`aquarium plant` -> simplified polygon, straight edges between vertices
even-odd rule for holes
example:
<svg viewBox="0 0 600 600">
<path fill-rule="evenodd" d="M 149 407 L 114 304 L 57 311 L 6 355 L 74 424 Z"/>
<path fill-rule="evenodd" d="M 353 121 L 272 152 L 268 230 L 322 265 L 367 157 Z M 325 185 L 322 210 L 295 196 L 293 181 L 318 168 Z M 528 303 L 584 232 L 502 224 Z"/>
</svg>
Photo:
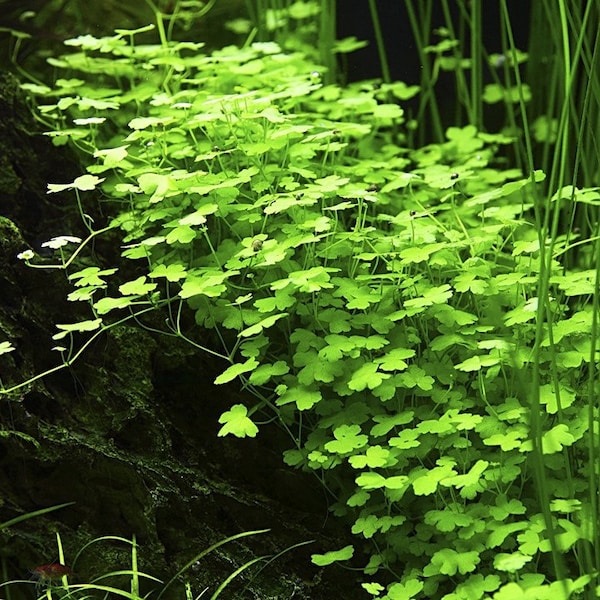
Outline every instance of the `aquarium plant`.
<svg viewBox="0 0 600 600">
<path fill-rule="evenodd" d="M 570 96 L 566 88 L 553 148 L 560 158 L 546 171 L 537 168 L 527 110 L 528 92 L 521 78 L 522 56 L 511 41 L 510 16 L 504 1 L 506 76 L 514 79 L 514 88 L 485 88 L 472 78 L 466 124 L 438 128 L 438 141 L 416 144 L 419 120 L 406 118 L 409 100 L 423 101 L 424 88 L 386 79 L 338 85 L 314 53 L 251 35 L 245 44 L 206 51 L 200 41 L 172 41 L 157 10 L 157 44 L 137 43 L 137 36 L 151 29 L 119 30 L 107 37 L 78 36 L 65 42 L 70 52 L 48 59 L 58 74 L 53 86 L 25 83 L 55 144 L 77 147 L 86 168 L 76 180 L 49 182 L 48 191 L 76 203 L 88 234 L 83 240 L 64 230 L 48 243 L 57 258 L 51 263 L 25 248 L 20 257 L 34 268 L 62 268 L 73 287 L 68 300 L 88 307 L 89 319 L 58 324 L 54 340 L 61 357 L 56 369 L 70 367 L 90 342 L 124 320 L 157 329 L 145 316 L 161 310 L 166 334 L 209 354 L 222 366 L 216 385 L 238 382 L 245 395 L 219 418 L 221 436 L 256 437 L 263 422 L 274 422 L 290 435 L 284 463 L 315 474 L 329 495 L 331 511 L 347 523 L 357 542 L 312 557 L 317 565 L 349 560 L 367 595 L 384 600 L 434 599 L 594 598 L 598 587 L 597 440 L 598 220 L 593 220 L 600 198 L 598 187 L 576 187 L 568 167 Z M 481 102 L 494 102 L 499 89 L 513 126 L 493 133 L 484 131 Z M 563 47 L 563 66 L 580 60 L 590 72 L 597 61 L 582 35 L 580 45 Z M 121 259 L 113 264 L 96 261 L 90 246 L 101 236 L 120 248 Z M 298 1 L 282 17 L 292 22 L 309 17 Z M 422 51 L 439 59 L 455 42 L 428 49 L 424 39 Z M 585 230 L 560 227 L 585 214 Z M 569 21 L 563 10 L 557 35 L 567 36 Z M 342 40 L 330 47 L 339 54 L 356 46 Z M 4 394 L 29 383 L 4 381 Z M 445 62 L 463 70 L 481 63 Z M 521 158 L 512 166 L 506 158 L 517 148 Z"/>
</svg>

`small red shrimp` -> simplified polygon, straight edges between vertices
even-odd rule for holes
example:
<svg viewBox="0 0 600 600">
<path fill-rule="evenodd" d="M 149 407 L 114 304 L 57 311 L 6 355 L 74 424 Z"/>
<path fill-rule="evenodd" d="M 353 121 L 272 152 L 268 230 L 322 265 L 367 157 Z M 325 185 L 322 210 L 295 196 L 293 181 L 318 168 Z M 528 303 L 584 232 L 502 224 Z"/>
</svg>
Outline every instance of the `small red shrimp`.
<svg viewBox="0 0 600 600">
<path fill-rule="evenodd" d="M 60 563 L 53 563 L 49 564 L 43 565 L 34 568 L 31 572 L 32 577 L 31 578 L 36 581 L 36 587 L 49 586 L 59 580 L 64 576 L 71 575 L 72 573 L 70 567 Z"/>
</svg>

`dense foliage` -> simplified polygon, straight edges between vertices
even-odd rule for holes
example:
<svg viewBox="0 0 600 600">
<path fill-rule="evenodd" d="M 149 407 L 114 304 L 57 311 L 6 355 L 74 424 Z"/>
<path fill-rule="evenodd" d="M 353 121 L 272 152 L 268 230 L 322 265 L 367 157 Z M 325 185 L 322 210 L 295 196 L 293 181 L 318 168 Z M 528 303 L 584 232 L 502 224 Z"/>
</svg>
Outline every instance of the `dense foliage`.
<svg viewBox="0 0 600 600">
<path fill-rule="evenodd" d="M 596 272 L 585 250 L 573 269 L 560 260 L 573 244 L 585 245 L 570 234 L 545 240 L 535 216 L 543 207 L 539 190 L 545 174 L 503 168 L 497 150 L 514 141 L 505 135 L 483 133 L 472 126 L 448 128 L 445 143 L 410 148 L 402 105 L 419 91 L 402 83 L 363 82 L 342 87 L 323 83 L 323 69 L 301 53 L 286 53 L 275 43 L 264 42 L 203 53 L 201 43 L 167 41 L 157 45 L 136 45 L 136 31 L 120 31 L 108 38 L 82 36 L 66 42 L 75 51 L 49 61 L 61 73 L 54 87 L 24 85 L 40 99 L 40 112 L 56 144 L 72 143 L 88 157 L 87 173 L 72 182 L 51 182 L 48 192 L 76 197 L 89 237 L 82 242 L 66 231 L 50 242 L 74 287 L 68 300 L 90 304 L 89 320 L 59 325 L 55 339 L 68 365 L 81 349 L 81 334 L 96 336 L 125 318 L 142 320 L 146 311 L 165 310 L 168 335 L 178 336 L 224 362 L 216 385 L 240 380 L 248 395 L 220 417 L 220 435 L 256 436 L 261 420 L 274 419 L 290 433 L 286 464 L 315 472 L 332 497 L 332 512 L 348 521 L 357 544 L 313 558 L 318 565 L 351 558 L 364 568 L 366 592 L 380 599 L 567 598 L 592 581 L 592 546 L 597 537 L 594 496 L 594 379 L 596 314 L 588 301 L 596 290 Z M 122 264 L 97 264 L 88 248 L 102 234 L 121 246 Z M 598 190 L 564 187 L 548 204 L 598 204 Z M 221 347 L 203 345 L 201 331 L 216 331 Z M 41 268 L 49 265 L 27 250 L 22 257 Z M 98 196 L 107 222 L 94 223 Z M 539 486 L 544 485 L 550 505 L 541 505 Z M 548 281 L 548 294 L 540 296 L 540 280 Z"/>
</svg>

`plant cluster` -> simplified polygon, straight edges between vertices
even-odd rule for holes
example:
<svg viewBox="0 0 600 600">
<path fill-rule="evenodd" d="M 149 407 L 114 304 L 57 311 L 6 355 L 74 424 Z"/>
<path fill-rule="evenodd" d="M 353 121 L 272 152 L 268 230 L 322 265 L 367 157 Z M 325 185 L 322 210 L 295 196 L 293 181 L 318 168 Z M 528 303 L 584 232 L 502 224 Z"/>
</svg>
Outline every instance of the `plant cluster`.
<svg viewBox="0 0 600 600">
<path fill-rule="evenodd" d="M 594 547 L 600 547 L 595 504 L 596 470 L 595 347 L 597 273 L 583 256 L 575 268 L 565 268 L 563 256 L 588 241 L 573 234 L 548 238 L 541 234 L 537 216 L 545 208 L 539 190 L 544 173 L 498 168 L 497 149 L 514 141 L 505 135 L 484 133 L 471 125 L 446 129 L 445 142 L 410 148 L 402 105 L 419 91 L 402 83 L 361 82 L 343 87 L 323 82 L 322 68 L 299 53 L 284 53 L 276 43 L 260 42 L 203 53 L 200 42 L 170 42 L 163 34 L 160 45 L 135 44 L 136 31 L 120 30 L 109 38 L 80 37 L 66 42 L 75 52 L 48 61 L 62 73 L 54 87 L 24 85 L 44 102 L 39 109 L 56 144 L 72 143 L 88 157 L 87 173 L 72 182 L 49 184 L 49 193 L 75 194 L 89 237 L 82 242 L 62 236 L 53 240 L 73 288 L 69 300 L 90 304 L 90 320 L 57 326 L 66 366 L 80 353 L 79 335 L 91 331 L 92 338 L 124 319 L 142 319 L 145 311 L 166 310 L 167 334 L 180 337 L 224 361 L 216 385 L 240 380 L 249 399 L 222 413 L 219 435 L 256 436 L 261 420 L 274 419 L 291 434 L 285 463 L 316 473 L 333 498 L 332 511 L 347 520 L 364 555 L 365 591 L 380 600 L 563 598 L 595 589 Z M 101 234 L 119 240 L 122 265 L 81 263 L 91 240 Z M 598 190 L 563 187 L 548 202 L 546 208 L 570 203 L 597 206 Z M 317 565 L 352 558 L 354 546 L 313 557 Z M 90 204 L 99 193 L 107 225 L 95 227 Z M 200 331 L 214 330 L 222 346 L 202 345 Z M 29 252 L 22 256 L 35 266 L 49 267 Z M 194 327 L 184 316 L 193 313 Z"/>
<path fill-rule="evenodd" d="M 98 597 L 107 598 L 113 596 L 130 600 L 139 600 L 148 596 L 145 590 L 149 587 L 158 589 L 157 600 L 163 597 L 171 589 L 183 581 L 185 600 L 199 599 L 212 589 L 210 600 L 217 600 L 228 586 L 245 571 L 260 562 L 268 563 L 295 547 L 287 549 L 275 556 L 262 556 L 253 558 L 237 568 L 224 580 L 217 585 L 208 585 L 195 597 L 191 580 L 195 579 L 191 571 L 198 567 L 204 557 L 227 543 L 268 532 L 270 530 L 256 530 L 243 532 L 223 539 L 214 543 L 197 554 L 190 560 L 166 583 L 142 571 L 139 565 L 138 545 L 135 536 L 131 540 L 117 536 L 104 536 L 91 540 L 77 551 L 70 566 L 66 564 L 65 552 L 60 534 L 56 533 L 56 539 L 59 561 L 33 568 L 29 580 L 5 580 L 0 585 L 10 600 L 14 588 L 23 584 L 35 585 L 37 598 L 51 600 L 57 598 L 63 600 L 70 598 L 83 599 Z M 80 577 L 74 569 L 83 555 L 93 546 L 104 543 L 123 544 L 130 548 L 130 568 L 103 573 L 93 578 L 88 582 L 74 582 Z M 68 503 L 47 508 L 25 514 L 0 524 L 0 530 L 24 521 L 70 505 Z M 6 571 L 3 558 L 4 573 Z"/>
</svg>

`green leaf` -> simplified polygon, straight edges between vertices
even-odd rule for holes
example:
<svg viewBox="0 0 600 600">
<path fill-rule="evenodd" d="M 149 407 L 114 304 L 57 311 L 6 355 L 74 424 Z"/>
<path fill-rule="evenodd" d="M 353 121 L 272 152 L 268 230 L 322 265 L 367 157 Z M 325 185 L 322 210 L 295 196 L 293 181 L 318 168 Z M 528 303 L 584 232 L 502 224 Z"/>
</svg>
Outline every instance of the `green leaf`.
<svg viewBox="0 0 600 600">
<path fill-rule="evenodd" d="M 372 596 L 379 597 L 381 591 L 382 592 L 385 588 L 380 584 L 371 582 L 369 583 L 361 583 L 361 585 L 368 593 L 372 595 Z"/>
<path fill-rule="evenodd" d="M 390 378 L 389 374 L 382 373 L 378 371 L 378 365 L 375 363 L 370 362 L 365 363 L 354 372 L 347 384 L 350 389 L 356 391 L 361 391 L 365 389 L 374 389 L 381 385 L 384 380 Z"/>
<path fill-rule="evenodd" d="M 490 548 L 494 548 L 499 546 L 504 543 L 504 542 L 509 535 L 518 531 L 521 531 L 527 528 L 527 522 L 515 522 L 517 523 L 499 524 L 494 527 L 488 537 L 485 545 Z"/>
<path fill-rule="evenodd" d="M 455 364 L 455 369 L 462 371 L 469 372 L 478 371 L 485 367 L 494 366 L 500 362 L 500 358 L 497 356 L 488 356 L 474 355 L 466 360 L 456 365 Z"/>
<path fill-rule="evenodd" d="M 354 468 L 361 469 L 367 466 L 373 468 L 381 467 L 385 466 L 390 456 L 390 451 L 378 445 L 374 445 L 369 447 L 364 455 L 354 455 L 349 458 L 349 462 Z"/>
<path fill-rule="evenodd" d="M 277 406 L 282 406 L 294 402 L 299 410 L 309 410 L 323 399 L 320 391 L 304 386 L 295 386 L 286 390 L 276 401 Z"/>
<path fill-rule="evenodd" d="M 424 292 L 423 296 L 416 298 L 405 300 L 404 305 L 406 309 L 411 309 L 411 314 L 415 312 L 416 309 L 421 309 L 436 304 L 444 304 L 452 295 L 452 290 L 449 284 L 443 284 L 443 285 L 431 287 Z"/>
<path fill-rule="evenodd" d="M 354 551 L 353 546 L 349 545 L 341 549 L 334 551 L 330 551 L 324 554 L 315 554 L 311 555 L 311 559 L 312 563 L 318 566 L 325 566 L 335 563 L 333 562 L 348 560 L 353 557 Z"/>
<path fill-rule="evenodd" d="M 417 579 L 408 579 L 407 581 L 398 583 L 391 584 L 387 591 L 386 598 L 389 600 L 410 600 L 418 595 L 422 591 L 424 586 L 423 582 Z"/>
<path fill-rule="evenodd" d="M 149 272 L 149 278 L 155 278 L 164 277 L 169 281 L 176 282 L 186 277 L 187 273 L 186 267 L 180 263 L 171 263 L 167 264 L 159 264 Z"/>
<path fill-rule="evenodd" d="M 191 227 L 187 225 L 179 225 L 179 226 L 172 228 L 167 235 L 165 240 L 167 244 L 171 245 L 176 242 L 182 244 L 188 244 L 194 240 L 197 236 L 197 232 Z"/>
<path fill-rule="evenodd" d="M 218 436 L 224 436 L 230 434 L 240 438 L 247 437 L 255 437 L 258 431 L 257 427 L 251 419 L 247 416 L 248 412 L 244 405 L 238 404 L 233 406 L 230 410 L 222 414 L 219 419 L 219 423 L 225 424 L 219 429 Z"/>
<path fill-rule="evenodd" d="M 327 442 L 324 447 L 329 452 L 340 454 L 346 454 L 363 447 L 368 444 L 368 436 L 361 434 L 361 427 L 358 425 L 342 425 L 335 428 L 333 432 L 335 440 Z"/>
<path fill-rule="evenodd" d="M 119 292 L 125 296 L 130 295 L 144 295 L 152 291 L 157 287 L 157 283 L 146 283 L 146 276 L 140 276 L 136 280 L 130 281 L 119 286 Z"/>
<path fill-rule="evenodd" d="M 235 379 L 239 376 L 250 371 L 253 371 L 259 364 L 255 358 L 250 358 L 243 363 L 235 363 L 229 367 L 213 381 L 217 385 L 227 383 Z"/>
<path fill-rule="evenodd" d="M 454 461 L 448 458 L 448 462 L 435 467 L 429 470 L 420 471 L 422 474 L 413 479 L 412 483 L 414 492 L 417 495 L 431 495 L 436 491 L 439 483 L 446 478 L 457 475 L 456 471 L 453 468 Z M 438 462 L 439 463 L 444 459 L 439 459 Z"/>
<path fill-rule="evenodd" d="M 332 52 L 337 53 L 349 53 L 359 49 L 363 48 L 368 45 L 368 42 L 363 40 L 358 40 L 355 36 L 351 36 L 340 40 L 336 40 L 332 49 Z"/>
<path fill-rule="evenodd" d="M 290 369 L 287 362 L 283 361 L 278 361 L 272 364 L 263 364 L 253 371 L 249 378 L 249 382 L 253 385 L 262 386 L 274 377 L 279 377 L 288 373 Z"/>
<path fill-rule="evenodd" d="M 188 272 L 179 295 L 181 298 L 186 299 L 194 296 L 201 295 L 213 298 L 222 295 L 227 289 L 225 282 L 228 277 L 239 274 L 239 271 L 229 271 L 225 272 L 217 269 L 206 268 L 204 269 L 196 269 Z"/>
<path fill-rule="evenodd" d="M 95 189 L 99 183 L 103 182 L 105 178 L 99 178 L 94 175 L 84 175 L 77 178 L 70 184 L 48 184 L 48 193 L 54 193 L 70 189 L 77 189 L 83 191 L 87 191 Z"/>
<path fill-rule="evenodd" d="M 88 320 L 72 324 L 57 324 L 56 327 L 61 330 L 61 332 L 52 336 L 52 340 L 59 340 L 67 336 L 69 333 L 78 332 L 94 331 L 100 328 L 102 324 L 103 320 L 99 318 L 92 320 Z"/>
<path fill-rule="evenodd" d="M 330 273 L 339 271 L 341 269 L 318 266 L 305 270 L 290 272 L 287 278 L 274 282 L 271 286 L 271 290 L 279 290 L 284 288 L 289 285 L 293 286 L 302 292 L 306 292 L 310 293 L 317 292 L 323 289 L 331 289 L 333 285 L 330 281 L 331 278 Z"/>
<path fill-rule="evenodd" d="M 140 188 L 144 193 L 150 196 L 149 201 L 151 203 L 156 203 L 164 199 L 169 192 L 173 192 L 177 189 L 175 182 L 171 176 L 158 173 L 144 173 L 138 177 L 137 181 Z"/>
<path fill-rule="evenodd" d="M 527 322 L 531 320 L 535 319 L 538 306 L 538 298 L 534 297 L 525 302 L 521 302 L 517 308 L 507 312 L 504 316 L 504 321 L 506 326 L 509 327 Z"/>
<path fill-rule="evenodd" d="M 102 158 L 105 166 L 111 168 L 116 166 L 126 158 L 128 154 L 127 149 L 130 145 L 128 144 L 117 147 L 98 150 L 95 151 L 93 156 L 96 158 Z"/>
<path fill-rule="evenodd" d="M 569 427 L 565 424 L 558 424 L 550 430 L 544 433 L 542 437 L 542 452 L 547 455 L 556 453 L 562 451 L 563 447 L 571 446 L 575 441 L 576 438 L 569 432 Z"/>
<path fill-rule="evenodd" d="M 124 297 L 116 297 L 118 298 L 106 297 L 102 298 L 94 303 L 94 308 L 98 314 L 103 315 L 115 309 L 121 309 L 131 305 L 135 301 L 135 297 L 128 296 Z"/>
<path fill-rule="evenodd" d="M 419 263 L 428 260 L 431 255 L 445 245 L 441 243 L 436 243 L 434 244 L 430 244 L 423 246 L 411 246 L 401 251 L 399 255 L 403 264 Z"/>
<path fill-rule="evenodd" d="M 556 395 L 556 386 L 551 384 L 545 384 L 539 387 L 540 403 L 546 406 L 546 411 L 550 414 L 556 414 L 559 409 L 559 404 L 562 411 L 573 404 L 576 398 L 576 393 L 561 384 L 558 387 L 559 396 Z"/>
<path fill-rule="evenodd" d="M 14 351 L 15 349 L 10 342 L 6 341 L 2 341 L 4 342 L 0 342 L 0 355 Z"/>
<path fill-rule="evenodd" d="M 400 371 L 406 369 L 408 366 L 404 359 L 415 357 L 415 350 L 402 348 L 395 348 L 382 357 L 375 360 L 375 363 L 379 365 L 379 369 L 383 371 Z"/>
<path fill-rule="evenodd" d="M 375 415 L 372 420 L 379 424 L 372 427 L 369 434 L 373 437 L 378 437 L 386 435 L 391 430 L 398 426 L 407 424 L 411 422 L 414 416 L 414 411 L 404 411 L 394 415 Z"/>
<path fill-rule="evenodd" d="M 405 429 L 400 432 L 398 436 L 391 438 L 388 443 L 392 447 L 397 448 L 401 450 L 405 450 L 411 448 L 420 446 L 419 434 L 420 435 L 418 431 L 414 429 Z"/>
<path fill-rule="evenodd" d="M 520 570 L 528 562 L 532 560 L 532 556 L 528 556 L 517 552 L 511 554 L 503 553 L 497 554 L 494 559 L 494 567 L 498 570 L 513 573 Z"/>
<path fill-rule="evenodd" d="M 576 512 L 582 509 L 582 503 L 580 500 L 572 499 L 556 499 L 551 501 L 550 506 L 551 510 L 555 512 L 568 513 Z"/>
<path fill-rule="evenodd" d="M 270 312 L 277 310 L 282 311 L 293 306 L 296 302 L 296 300 L 290 291 L 283 289 L 285 290 L 278 290 L 273 297 L 257 299 L 254 303 L 254 305 L 260 313 Z"/>
<path fill-rule="evenodd" d="M 294 356 L 293 361 L 295 366 L 303 366 L 297 376 L 300 383 L 307 386 L 311 385 L 316 382 L 329 383 L 333 382 L 336 378 L 344 372 L 344 364 L 341 360 L 332 362 L 322 359 L 319 354 L 313 351 L 307 352 L 297 352 Z"/>
<path fill-rule="evenodd" d="M 431 376 L 427 375 L 425 371 L 415 365 L 410 365 L 407 371 L 398 375 L 398 380 L 404 387 L 411 388 L 417 387 L 425 391 L 431 390 L 435 381 Z"/>
<path fill-rule="evenodd" d="M 357 357 L 360 353 L 359 351 L 353 352 L 356 348 L 356 344 L 354 340 L 349 337 L 336 334 L 331 334 L 324 337 L 325 341 L 328 345 L 320 349 L 318 353 L 319 357 L 331 362 L 336 361 L 348 356 Z"/>
<path fill-rule="evenodd" d="M 286 313 L 282 313 L 275 315 L 269 316 L 265 318 L 244 330 L 239 333 L 239 337 L 250 337 L 258 335 L 262 333 L 264 329 L 267 329 L 271 327 L 279 320 L 289 315 Z"/>
<path fill-rule="evenodd" d="M 128 125 L 131 129 L 138 130 L 146 129 L 152 127 L 159 125 L 164 125 L 174 120 L 170 117 L 138 117 L 131 120 Z"/>
<path fill-rule="evenodd" d="M 386 478 L 380 474 L 375 472 L 364 472 L 359 475 L 356 479 L 356 484 L 365 490 L 369 490 L 378 489 L 385 487 Z"/>
<path fill-rule="evenodd" d="M 513 429 L 506 430 L 502 433 L 494 434 L 484 439 L 483 442 L 486 445 L 498 445 L 504 451 L 509 451 L 523 446 L 525 440 L 528 436 L 527 431 L 519 428 L 511 428 Z"/>
<path fill-rule="evenodd" d="M 70 281 L 74 281 L 77 287 L 89 286 L 104 287 L 106 284 L 102 277 L 108 276 L 114 274 L 117 270 L 116 268 L 103 270 L 97 267 L 89 267 L 68 276 Z"/>
<path fill-rule="evenodd" d="M 464 574 L 475 570 L 481 559 L 479 551 L 458 552 L 449 548 L 445 548 L 434 553 L 431 560 L 431 564 L 437 572 L 445 575 L 454 576 L 457 572 Z"/>
</svg>

